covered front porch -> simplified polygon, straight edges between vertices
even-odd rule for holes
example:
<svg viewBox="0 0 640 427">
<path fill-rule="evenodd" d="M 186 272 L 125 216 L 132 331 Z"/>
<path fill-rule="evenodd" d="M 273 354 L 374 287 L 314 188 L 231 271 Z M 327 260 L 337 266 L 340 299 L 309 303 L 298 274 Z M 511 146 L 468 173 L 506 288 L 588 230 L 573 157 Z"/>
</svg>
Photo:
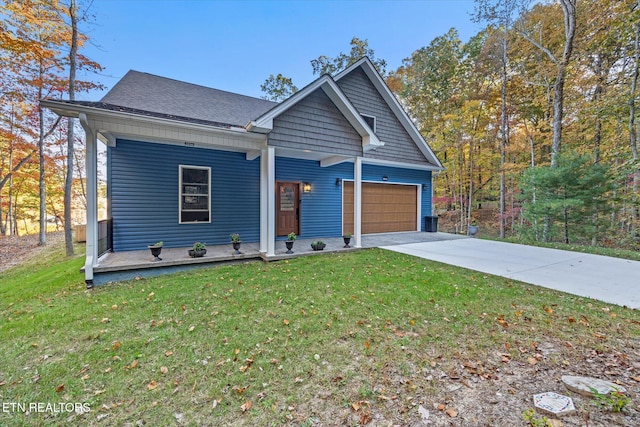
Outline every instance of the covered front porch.
<svg viewBox="0 0 640 427">
<path fill-rule="evenodd" d="M 350 248 L 345 248 L 343 238 L 309 239 L 296 239 L 293 249 L 294 254 L 286 254 L 287 250 L 284 241 L 276 241 L 275 255 L 269 256 L 259 251 L 259 242 L 243 243 L 240 249 L 241 254 L 235 254 L 231 244 L 207 246 L 207 252 L 202 258 L 192 258 L 187 255 L 188 248 L 163 248 L 161 255 L 162 261 L 153 261 L 153 257 L 149 250 L 140 250 L 117 252 L 109 252 L 100 257 L 98 264 L 93 270 L 94 274 L 94 285 L 101 285 L 106 283 L 156 275 L 202 267 L 210 267 L 226 263 L 256 260 L 273 261 L 334 252 L 350 251 L 365 248 L 370 248 L 400 244 L 448 240 L 466 237 L 447 233 L 408 232 L 362 235 L 361 248 L 353 248 L 353 239 Z M 323 251 L 314 251 L 311 247 L 311 243 L 320 239 L 327 245 Z"/>
</svg>

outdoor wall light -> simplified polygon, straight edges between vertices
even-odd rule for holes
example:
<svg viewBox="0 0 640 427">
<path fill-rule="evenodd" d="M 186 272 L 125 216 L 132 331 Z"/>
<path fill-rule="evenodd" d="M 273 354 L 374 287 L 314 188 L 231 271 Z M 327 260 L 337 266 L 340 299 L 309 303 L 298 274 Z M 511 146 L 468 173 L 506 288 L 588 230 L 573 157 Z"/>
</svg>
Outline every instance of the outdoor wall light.
<svg viewBox="0 0 640 427">
<path fill-rule="evenodd" d="M 340 186 L 342 183 L 342 178 L 336 178 L 336 186 Z"/>
<path fill-rule="evenodd" d="M 305 193 L 309 193 L 311 190 L 311 184 L 307 182 L 305 183 L 303 183 L 303 192 Z"/>
<path fill-rule="evenodd" d="M 388 179 L 388 176 L 383 176 L 382 179 L 382 181 L 388 181 L 389 177 Z"/>
<path fill-rule="evenodd" d="M 426 191 L 427 189 L 428 191 L 428 185 L 423 183 L 422 186 L 422 190 Z"/>
</svg>

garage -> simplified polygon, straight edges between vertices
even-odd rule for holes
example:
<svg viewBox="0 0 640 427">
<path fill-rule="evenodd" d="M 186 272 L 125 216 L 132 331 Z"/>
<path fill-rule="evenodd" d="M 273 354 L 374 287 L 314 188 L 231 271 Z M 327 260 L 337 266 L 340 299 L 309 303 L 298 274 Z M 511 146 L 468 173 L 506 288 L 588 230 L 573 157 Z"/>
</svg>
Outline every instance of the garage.
<svg viewBox="0 0 640 427">
<path fill-rule="evenodd" d="M 362 234 L 368 234 L 390 232 L 417 231 L 418 186 L 414 185 L 362 182 Z M 343 190 L 343 232 L 353 234 L 354 206 L 354 182 L 345 180 Z"/>
</svg>

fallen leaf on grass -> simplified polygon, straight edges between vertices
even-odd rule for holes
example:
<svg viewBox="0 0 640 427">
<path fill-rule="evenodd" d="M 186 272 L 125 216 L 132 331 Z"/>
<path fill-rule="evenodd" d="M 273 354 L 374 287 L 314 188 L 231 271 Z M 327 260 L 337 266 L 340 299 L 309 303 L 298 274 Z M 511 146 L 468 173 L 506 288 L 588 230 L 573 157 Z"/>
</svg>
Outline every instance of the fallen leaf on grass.
<svg viewBox="0 0 640 427">
<path fill-rule="evenodd" d="M 173 351 L 166 351 L 165 354 L 166 357 L 168 357 L 172 355 L 173 355 Z"/>
<path fill-rule="evenodd" d="M 252 402 L 250 401 L 246 401 L 241 407 L 242 412 L 246 412 L 247 410 L 251 409 L 252 405 Z"/>
<path fill-rule="evenodd" d="M 527 360 L 530 365 L 534 365 L 537 364 L 538 361 L 533 357 L 529 357 Z"/>
<path fill-rule="evenodd" d="M 372 415 L 368 412 L 362 412 L 360 415 L 359 425 L 365 425 L 371 422 L 373 419 Z"/>
<path fill-rule="evenodd" d="M 440 411 L 445 411 L 443 410 L 447 407 L 443 404 L 438 404 L 437 409 Z"/>
<path fill-rule="evenodd" d="M 283 322 L 285 325 L 289 325 L 289 323 L 290 323 L 288 319 L 284 319 Z"/>
<path fill-rule="evenodd" d="M 233 386 L 232 390 L 236 392 L 239 395 L 243 394 L 249 386 L 242 387 L 234 386 Z"/>
<path fill-rule="evenodd" d="M 445 412 L 449 417 L 453 418 L 457 417 L 458 414 L 454 409 L 450 408 L 445 411 Z"/>
<path fill-rule="evenodd" d="M 139 362 L 137 359 L 133 361 L 130 366 L 131 366 L 132 369 L 134 369 L 138 366 Z"/>
<path fill-rule="evenodd" d="M 65 385 L 63 384 L 61 384 L 56 387 L 56 392 L 58 393 L 62 393 L 60 392 L 64 391 Z"/>
<path fill-rule="evenodd" d="M 156 389 L 158 385 L 156 381 L 152 380 L 147 386 L 148 390 L 152 390 Z"/>
<path fill-rule="evenodd" d="M 194 331 L 195 330 L 195 326 L 191 325 L 188 330 L 190 332 Z"/>
<path fill-rule="evenodd" d="M 112 344 L 112 350 L 116 350 L 120 348 L 121 346 L 121 342 L 119 341 L 114 341 Z"/>
<path fill-rule="evenodd" d="M 168 372 L 168 368 L 166 366 L 162 366 L 160 369 L 160 372 L 163 374 L 167 374 Z"/>
</svg>

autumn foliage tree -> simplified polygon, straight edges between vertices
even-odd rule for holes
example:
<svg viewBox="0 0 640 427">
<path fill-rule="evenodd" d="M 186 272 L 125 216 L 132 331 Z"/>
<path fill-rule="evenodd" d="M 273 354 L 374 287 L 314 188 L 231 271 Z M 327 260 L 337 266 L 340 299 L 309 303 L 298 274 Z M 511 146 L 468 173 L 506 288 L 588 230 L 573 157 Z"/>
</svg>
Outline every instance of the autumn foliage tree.
<svg viewBox="0 0 640 427">
<path fill-rule="evenodd" d="M 70 15 L 74 1 L 66 4 L 57 0 L 8 0 L 1 5 L 0 58 L 3 64 L 0 73 L 0 89 L 2 93 L 0 104 L 0 151 L 0 224 L 3 232 L 15 233 L 20 203 L 34 199 L 23 194 L 19 199 L 14 184 L 17 179 L 21 181 L 35 179 L 37 183 L 38 217 L 41 244 L 46 244 L 47 222 L 54 218 L 57 226 L 62 220 L 62 197 L 64 186 L 59 190 L 54 186 L 64 182 L 67 148 L 59 149 L 67 138 L 66 131 L 60 129 L 60 120 L 39 107 L 39 100 L 48 97 L 60 97 L 69 91 L 69 72 L 70 56 L 68 52 L 71 48 L 73 37 Z M 90 72 L 101 67 L 82 55 L 77 55 L 77 66 Z M 90 81 L 76 81 L 73 86 L 79 91 L 93 88 L 98 85 Z M 77 38 L 78 49 L 89 39 L 81 33 Z M 47 189 L 57 196 L 48 198 Z M 33 191 L 33 185 L 23 187 Z"/>
</svg>

